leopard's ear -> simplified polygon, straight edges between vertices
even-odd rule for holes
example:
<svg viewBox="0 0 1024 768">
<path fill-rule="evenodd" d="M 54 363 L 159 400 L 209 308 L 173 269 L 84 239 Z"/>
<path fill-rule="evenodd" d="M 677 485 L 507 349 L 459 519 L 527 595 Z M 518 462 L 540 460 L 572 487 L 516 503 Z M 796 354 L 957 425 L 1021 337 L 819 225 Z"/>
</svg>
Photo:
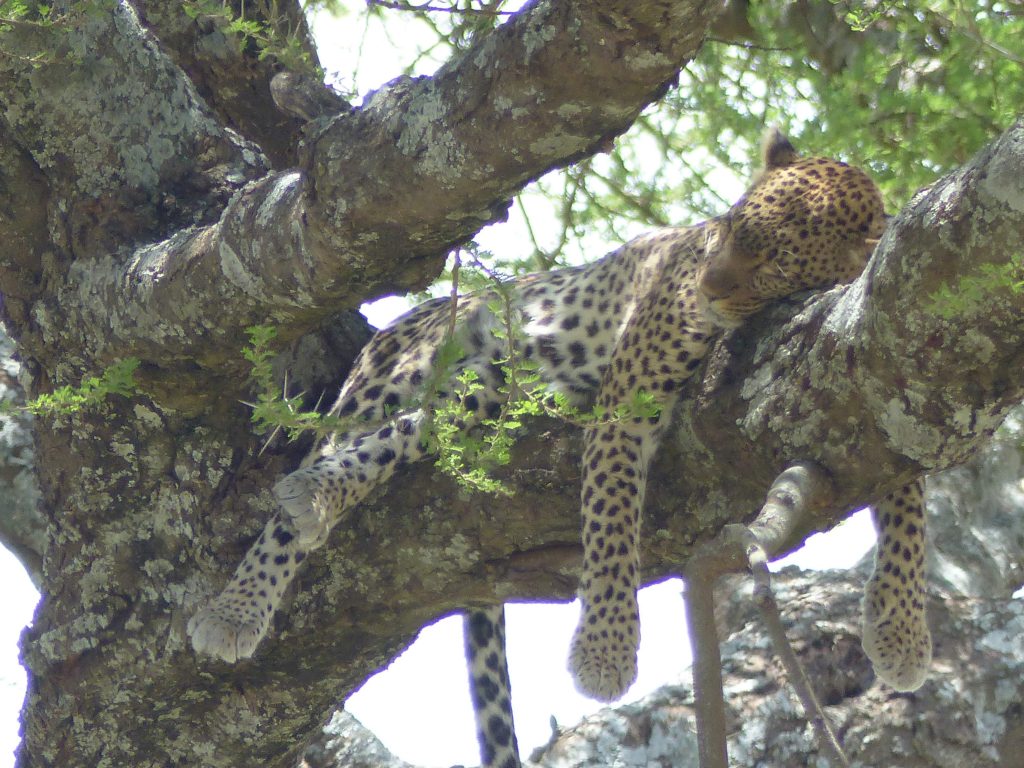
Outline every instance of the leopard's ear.
<svg viewBox="0 0 1024 768">
<path fill-rule="evenodd" d="M 799 155 L 788 139 L 777 126 L 773 125 L 766 130 L 762 138 L 761 149 L 762 165 L 765 170 L 787 166 L 799 159 Z"/>
</svg>

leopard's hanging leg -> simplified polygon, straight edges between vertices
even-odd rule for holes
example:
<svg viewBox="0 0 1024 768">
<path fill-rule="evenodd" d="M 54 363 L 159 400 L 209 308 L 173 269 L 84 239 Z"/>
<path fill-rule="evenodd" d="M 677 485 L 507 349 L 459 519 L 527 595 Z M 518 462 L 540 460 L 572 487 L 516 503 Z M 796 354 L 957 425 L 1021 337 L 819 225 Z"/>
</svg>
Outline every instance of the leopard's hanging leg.
<svg viewBox="0 0 1024 768">
<path fill-rule="evenodd" d="M 598 403 L 610 417 L 605 423 L 587 429 L 583 459 L 581 499 L 584 555 L 580 589 L 582 616 L 572 641 L 569 664 L 579 690 L 604 702 L 620 697 L 636 678 L 640 632 L 637 597 L 640 580 L 639 536 L 648 467 L 664 429 L 668 426 L 681 384 L 698 368 L 707 350 L 709 328 L 699 316 L 692 300 L 692 289 L 686 289 L 688 274 L 675 275 L 653 287 L 631 318 L 616 347 L 601 386 Z M 638 391 L 648 394 L 660 410 L 655 416 L 614 416 L 617 409 L 635 404 Z M 678 292 L 688 292 L 682 300 Z"/>
<path fill-rule="evenodd" d="M 194 649 L 232 662 L 251 656 L 264 635 L 286 589 L 306 555 L 324 544 L 330 531 L 345 511 L 361 501 L 369 491 L 390 477 L 397 465 L 415 461 L 424 455 L 422 436 L 424 417 L 422 411 L 413 411 L 371 431 L 351 436 L 333 451 L 281 479 L 273 488 L 281 509 L 269 521 L 258 539 L 245 556 L 225 589 L 189 621 L 188 628 Z"/>
<path fill-rule="evenodd" d="M 898 691 L 913 691 L 920 687 L 926 679 L 932 656 L 931 636 L 926 620 L 924 559 L 925 549 L 925 532 L 923 484 L 920 480 L 909 484 L 888 495 L 872 509 L 878 536 L 874 571 L 866 585 L 863 606 L 863 623 L 862 644 L 879 677 Z"/>
<path fill-rule="evenodd" d="M 596 428 L 589 436 L 583 459 L 583 542 L 585 559 L 580 581 L 581 617 L 570 650 L 570 667 L 582 692 L 600 700 L 609 701 L 619 697 L 635 680 L 637 672 L 636 658 L 640 635 L 637 593 L 639 586 L 639 548 L 640 518 L 644 496 L 648 459 L 656 444 L 656 436 L 646 431 L 633 432 L 615 423 Z"/>
</svg>

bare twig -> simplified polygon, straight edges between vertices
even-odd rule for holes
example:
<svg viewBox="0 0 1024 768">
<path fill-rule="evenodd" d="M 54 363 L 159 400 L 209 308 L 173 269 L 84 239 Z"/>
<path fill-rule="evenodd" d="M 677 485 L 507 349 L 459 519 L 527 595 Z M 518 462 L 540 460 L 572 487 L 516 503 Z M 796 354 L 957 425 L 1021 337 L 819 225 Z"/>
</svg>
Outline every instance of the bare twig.
<svg viewBox="0 0 1024 768">
<path fill-rule="evenodd" d="M 453 253 L 453 265 L 451 271 L 451 282 L 449 322 L 445 338 L 446 342 L 454 337 L 457 323 L 457 319 L 459 295 L 459 274 L 461 267 L 461 248 L 456 248 Z"/>
<path fill-rule="evenodd" d="M 794 49 L 790 47 L 771 46 L 745 41 L 729 40 L 712 36 L 707 36 L 705 40 L 713 43 L 742 48 L 748 50 L 755 50 L 773 52 L 790 52 Z"/>
<path fill-rule="evenodd" d="M 825 716 L 804 669 L 786 635 L 778 606 L 771 589 L 770 574 L 767 566 L 768 558 L 763 548 L 754 541 L 747 549 L 754 582 L 754 601 L 766 626 L 776 652 L 781 659 L 791 682 L 814 729 L 821 749 L 828 755 L 834 765 L 844 768 L 849 768 L 850 764 L 842 749 L 828 720 Z"/>
<path fill-rule="evenodd" d="M 766 496 L 766 501 L 755 521 L 748 526 L 732 525 L 725 527 L 719 537 L 688 562 L 684 570 L 687 586 L 686 610 L 695 657 L 694 680 L 700 768 L 725 768 L 728 764 L 721 662 L 713 611 L 713 584 L 719 576 L 750 568 L 755 577 L 755 599 L 774 644 L 817 735 L 822 750 L 837 767 L 847 768 L 849 764 L 816 699 L 801 665 L 785 635 L 777 605 L 771 592 L 767 565 L 768 555 L 777 553 L 807 514 L 828 504 L 834 491 L 825 471 L 810 463 L 798 463 L 788 468 L 776 478 Z"/>
<path fill-rule="evenodd" d="M 552 267 L 554 260 L 542 249 L 531 222 L 529 215 L 523 202 L 522 195 L 517 195 L 515 199 L 517 207 L 519 211 L 534 249 L 534 258 L 541 270 L 547 270 Z"/>
<path fill-rule="evenodd" d="M 642 221 L 653 226 L 662 227 L 669 226 L 670 222 L 660 213 L 655 210 L 652 200 L 643 198 L 631 192 L 611 174 L 603 174 L 592 168 L 590 172 L 591 177 L 601 181 L 609 192 L 636 215 L 640 216 Z M 620 169 L 627 173 L 628 171 L 620 156 L 613 153 L 612 160 Z"/>
<path fill-rule="evenodd" d="M 694 670 L 693 677 L 697 726 L 699 764 L 701 768 L 728 768 L 724 699 L 719 641 L 715 623 L 713 589 L 717 574 L 705 572 L 698 567 L 688 566 L 685 572 L 686 586 L 685 607 L 691 644 L 694 655 Z"/>
</svg>

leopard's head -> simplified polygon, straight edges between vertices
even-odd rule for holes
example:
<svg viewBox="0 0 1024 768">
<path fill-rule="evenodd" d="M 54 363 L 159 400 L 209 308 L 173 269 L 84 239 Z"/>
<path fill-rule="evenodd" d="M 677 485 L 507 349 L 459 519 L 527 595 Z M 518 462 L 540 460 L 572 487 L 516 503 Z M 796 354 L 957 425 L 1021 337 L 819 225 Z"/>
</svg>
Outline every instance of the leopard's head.
<svg viewBox="0 0 1024 768">
<path fill-rule="evenodd" d="M 804 290 L 828 287 L 855 279 L 862 271 L 886 224 L 881 193 L 865 172 L 838 161 L 825 158 L 800 158 L 786 137 L 774 129 L 767 133 L 762 148 L 763 167 L 744 196 L 724 215 L 707 223 L 706 256 L 698 281 L 710 321 L 724 327 L 735 327 L 770 301 Z"/>
</svg>

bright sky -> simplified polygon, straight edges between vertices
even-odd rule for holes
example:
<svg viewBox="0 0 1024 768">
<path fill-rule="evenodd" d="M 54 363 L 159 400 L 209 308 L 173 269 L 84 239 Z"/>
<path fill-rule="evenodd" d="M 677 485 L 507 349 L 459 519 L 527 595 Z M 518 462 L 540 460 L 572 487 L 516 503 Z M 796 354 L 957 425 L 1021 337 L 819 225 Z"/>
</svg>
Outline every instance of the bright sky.
<svg viewBox="0 0 1024 768">
<path fill-rule="evenodd" d="M 19 561 L 0 545 L 0 584 L 4 584 L 4 608 L 0 622 L 0 768 L 8 768 L 14 765 L 13 751 L 19 742 L 19 717 L 27 682 L 26 674 L 19 662 L 18 643 L 21 631 L 30 621 L 39 596 Z"/>
<path fill-rule="evenodd" d="M 424 629 L 418 641 L 346 702 L 346 708 L 376 733 L 393 752 L 411 763 L 428 766 L 479 765 L 462 651 L 461 620 L 453 616 Z M 578 611 L 577 603 L 565 605 L 516 604 L 508 607 L 508 640 L 517 727 L 522 755 L 548 740 L 552 715 L 560 725 L 571 725 L 600 706 L 576 693 L 564 665 Z M 313 21 L 325 69 L 347 84 L 358 65 L 360 93 L 398 76 L 405 61 L 394 53 L 408 49 L 417 27 L 397 13 L 387 32 L 374 22 L 365 27 L 356 13 L 339 19 L 319 18 Z M 30 621 L 38 596 L 17 560 L 0 547 L 0 583 L 5 585 L 5 608 L 0 626 L 0 768 L 11 768 L 18 739 L 18 719 L 27 679 L 19 664 L 17 643 L 22 628 Z M 640 603 L 643 630 L 639 679 L 622 701 L 638 699 L 660 685 L 678 679 L 690 663 L 679 580 L 671 580 L 642 591 Z M 785 562 L 809 567 L 849 567 L 873 545 L 874 533 L 868 515 L 859 513 L 827 536 L 814 536 L 801 552 Z M 522 223 L 514 210 L 510 222 L 481 233 L 482 247 L 512 257 L 530 250 Z M 407 308 L 405 300 L 391 297 L 365 309 L 373 324 L 380 326 Z M 356 47 L 366 31 L 361 53 Z"/>
</svg>

